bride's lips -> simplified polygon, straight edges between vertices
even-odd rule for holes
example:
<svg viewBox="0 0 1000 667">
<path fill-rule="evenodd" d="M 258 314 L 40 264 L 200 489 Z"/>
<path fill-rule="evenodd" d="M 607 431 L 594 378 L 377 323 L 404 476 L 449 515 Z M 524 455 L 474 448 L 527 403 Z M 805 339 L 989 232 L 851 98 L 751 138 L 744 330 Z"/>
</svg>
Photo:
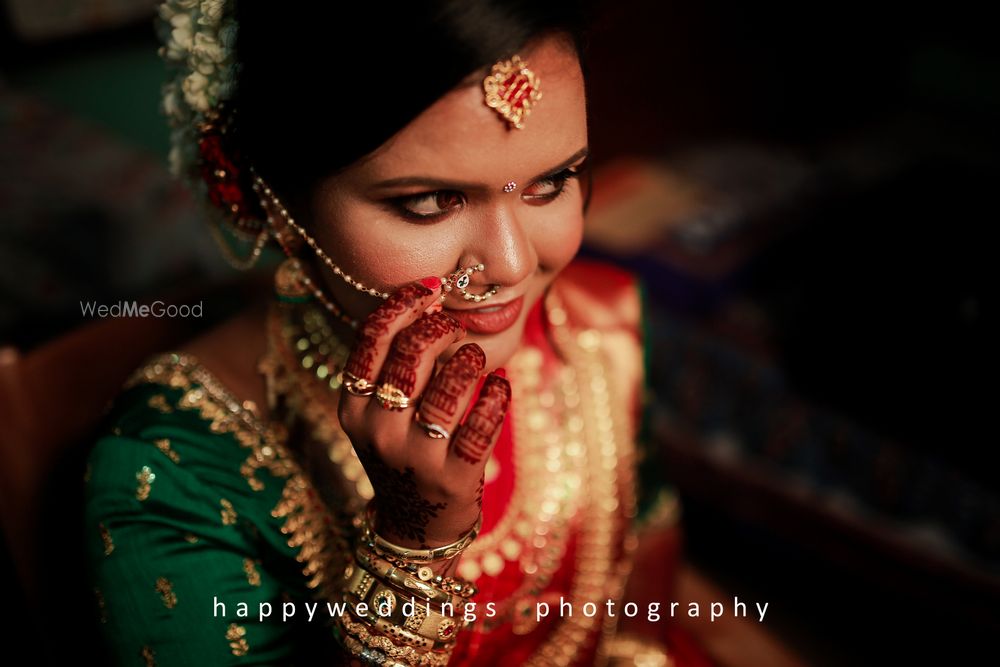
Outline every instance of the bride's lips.
<svg viewBox="0 0 1000 667">
<path fill-rule="evenodd" d="M 480 334 L 494 334 L 502 332 L 511 326 L 517 319 L 521 311 L 523 303 L 523 295 L 503 304 L 487 306 L 481 308 L 460 310 L 448 308 L 444 309 L 448 314 L 461 322 L 468 332 Z"/>
</svg>

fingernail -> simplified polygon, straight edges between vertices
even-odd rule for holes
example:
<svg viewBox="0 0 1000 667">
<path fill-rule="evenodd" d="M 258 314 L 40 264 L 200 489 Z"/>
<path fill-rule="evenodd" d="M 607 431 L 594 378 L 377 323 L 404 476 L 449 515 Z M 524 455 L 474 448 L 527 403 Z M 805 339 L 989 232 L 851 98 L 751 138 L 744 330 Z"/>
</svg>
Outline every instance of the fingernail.
<svg viewBox="0 0 1000 667">
<path fill-rule="evenodd" d="M 493 372 L 497 375 L 504 378 L 507 378 L 507 374 L 505 368 L 500 367 L 502 368 L 498 368 Z"/>
<path fill-rule="evenodd" d="M 440 278 L 433 276 L 421 279 L 419 282 L 426 287 L 432 290 L 438 290 L 441 286 L 441 282 Z"/>
</svg>

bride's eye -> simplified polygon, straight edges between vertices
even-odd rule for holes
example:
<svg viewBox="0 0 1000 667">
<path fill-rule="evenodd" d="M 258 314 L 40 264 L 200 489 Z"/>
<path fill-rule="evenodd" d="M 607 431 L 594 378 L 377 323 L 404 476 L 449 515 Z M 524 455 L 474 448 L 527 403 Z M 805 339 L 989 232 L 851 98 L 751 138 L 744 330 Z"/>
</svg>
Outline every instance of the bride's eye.
<svg viewBox="0 0 1000 667">
<path fill-rule="evenodd" d="M 460 192 L 445 190 L 411 196 L 401 197 L 393 200 L 401 215 L 410 219 L 425 220 L 438 218 L 461 206 L 463 202 L 463 198 Z"/>
<path fill-rule="evenodd" d="M 586 161 L 576 167 L 565 169 L 557 173 L 537 181 L 526 189 L 521 199 L 543 203 L 554 200 L 565 192 L 567 183 L 572 179 L 580 177 L 585 171 L 587 163 Z"/>
</svg>

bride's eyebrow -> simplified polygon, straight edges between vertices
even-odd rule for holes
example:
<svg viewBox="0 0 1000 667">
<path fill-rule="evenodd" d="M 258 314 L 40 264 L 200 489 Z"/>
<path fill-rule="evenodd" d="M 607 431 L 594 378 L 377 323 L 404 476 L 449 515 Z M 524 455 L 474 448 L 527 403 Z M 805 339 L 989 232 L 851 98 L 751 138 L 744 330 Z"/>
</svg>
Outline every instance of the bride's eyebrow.
<svg viewBox="0 0 1000 667">
<path fill-rule="evenodd" d="M 486 185 L 479 183 L 466 182 L 419 176 L 408 176 L 384 180 L 373 185 L 372 189 L 377 190 L 408 186 L 417 186 L 437 190 L 487 191 L 496 189 L 496 184 Z M 554 175 L 564 170 L 580 159 L 589 155 L 589 147 L 585 146 L 558 165 L 533 178 L 530 182 L 534 182 Z"/>
</svg>

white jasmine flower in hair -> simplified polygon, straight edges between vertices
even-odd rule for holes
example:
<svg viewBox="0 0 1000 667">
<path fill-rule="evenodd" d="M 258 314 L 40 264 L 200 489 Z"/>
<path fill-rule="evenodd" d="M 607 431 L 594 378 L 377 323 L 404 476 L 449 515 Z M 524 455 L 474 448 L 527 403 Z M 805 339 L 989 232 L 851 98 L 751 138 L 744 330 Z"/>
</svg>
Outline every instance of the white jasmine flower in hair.
<svg viewBox="0 0 1000 667">
<path fill-rule="evenodd" d="M 222 16 L 225 5 L 225 0 L 202 0 L 201 5 L 201 9 L 202 15 L 199 19 L 199 23 L 206 25 L 214 24 L 219 22 Z"/>
<path fill-rule="evenodd" d="M 163 112 L 169 116 L 176 116 L 180 114 L 181 110 L 180 106 L 181 102 L 179 93 L 175 84 L 171 83 L 164 86 L 163 105 Z"/>
<path fill-rule="evenodd" d="M 165 22 L 170 22 L 173 16 L 177 14 L 176 9 L 168 1 L 163 3 L 158 6 L 158 14 L 161 20 Z"/>
<path fill-rule="evenodd" d="M 171 32 L 171 39 L 173 43 L 170 45 L 172 51 L 175 44 L 177 49 L 181 49 L 185 51 L 189 51 L 193 44 L 193 29 L 191 16 L 187 14 L 177 14 L 171 18 L 170 22 L 173 28 Z"/>
<path fill-rule="evenodd" d="M 182 86 L 185 101 L 193 108 L 203 113 L 208 112 L 210 107 L 207 94 L 208 78 L 200 72 L 194 71 L 183 80 Z"/>
<path fill-rule="evenodd" d="M 207 77 L 213 77 L 215 73 L 216 67 L 212 61 L 203 59 L 199 59 L 194 61 L 194 70 Z"/>
<path fill-rule="evenodd" d="M 195 56 L 201 59 L 209 61 L 213 63 L 219 63 L 223 61 L 226 55 L 223 49 L 213 36 L 205 32 L 199 32 L 194 35 L 194 42 L 192 51 Z"/>
</svg>

